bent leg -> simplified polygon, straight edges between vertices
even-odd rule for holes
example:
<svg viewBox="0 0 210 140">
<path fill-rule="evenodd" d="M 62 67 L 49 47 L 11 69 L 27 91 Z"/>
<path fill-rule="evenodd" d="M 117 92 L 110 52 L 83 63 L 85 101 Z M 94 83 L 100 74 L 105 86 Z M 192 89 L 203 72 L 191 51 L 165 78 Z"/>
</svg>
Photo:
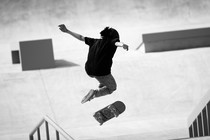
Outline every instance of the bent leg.
<svg viewBox="0 0 210 140">
<path fill-rule="evenodd" d="M 97 97 L 104 96 L 110 94 L 114 91 L 116 90 L 117 86 L 116 82 L 114 78 L 110 73 L 109 75 L 103 76 L 96 76 L 95 78 L 99 81 L 100 85 L 104 85 L 98 88 L 100 89 L 96 90 L 95 96 L 93 97 Z"/>
</svg>

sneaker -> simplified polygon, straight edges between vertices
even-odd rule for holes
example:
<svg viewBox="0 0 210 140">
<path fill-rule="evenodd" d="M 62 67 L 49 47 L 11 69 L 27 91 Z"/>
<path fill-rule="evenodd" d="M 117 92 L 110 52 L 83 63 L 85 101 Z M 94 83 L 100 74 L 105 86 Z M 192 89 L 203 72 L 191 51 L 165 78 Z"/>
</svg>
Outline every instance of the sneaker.
<svg viewBox="0 0 210 140">
<path fill-rule="evenodd" d="M 95 90 L 91 89 L 88 93 L 82 100 L 81 102 L 82 104 L 93 99 L 93 97 L 95 94 Z"/>
</svg>

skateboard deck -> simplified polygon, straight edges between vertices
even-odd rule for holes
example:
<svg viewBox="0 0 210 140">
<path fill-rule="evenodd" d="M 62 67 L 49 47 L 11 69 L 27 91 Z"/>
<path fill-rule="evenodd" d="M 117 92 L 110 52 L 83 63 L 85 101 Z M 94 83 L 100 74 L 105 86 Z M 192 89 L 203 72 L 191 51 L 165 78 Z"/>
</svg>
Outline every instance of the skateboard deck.
<svg viewBox="0 0 210 140">
<path fill-rule="evenodd" d="M 126 107 L 124 103 L 120 101 L 117 101 L 101 109 L 94 113 L 93 117 L 97 120 L 100 124 L 101 125 L 105 122 L 115 117 L 117 117 L 124 112 Z"/>
</svg>

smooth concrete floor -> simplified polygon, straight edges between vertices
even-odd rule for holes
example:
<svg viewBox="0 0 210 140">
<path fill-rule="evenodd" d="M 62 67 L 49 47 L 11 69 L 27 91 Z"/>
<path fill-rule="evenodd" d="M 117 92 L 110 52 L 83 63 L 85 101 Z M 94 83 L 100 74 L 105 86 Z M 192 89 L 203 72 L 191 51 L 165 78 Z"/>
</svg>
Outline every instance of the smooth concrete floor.
<svg viewBox="0 0 210 140">
<path fill-rule="evenodd" d="M 97 88 L 98 84 L 96 80 L 87 76 L 84 70 L 84 65 L 81 59 L 76 60 L 78 56 L 68 55 L 68 50 L 62 54 L 64 61 L 57 61 L 57 67 L 53 69 L 26 71 L 21 71 L 21 65 L 17 65 L 7 64 L 12 72 L 1 71 L 1 91 L 1 111 L 0 115 L 1 121 L 0 123 L 1 137 L 5 139 L 21 139 L 22 135 L 27 139 L 29 133 L 42 118 L 43 116 L 47 115 L 55 121 L 75 139 L 124 139 L 128 138 L 157 139 L 167 139 L 184 138 L 188 137 L 187 119 L 193 109 L 204 95 L 208 93 L 210 78 L 210 65 L 208 62 L 210 58 L 210 48 L 202 48 L 188 50 L 158 53 L 145 54 L 140 51 L 126 51 L 118 49 L 112 70 L 118 85 L 118 90 L 111 95 L 95 99 L 90 102 L 83 104 L 80 103 L 84 95 L 92 88 Z M 96 122 L 92 116 L 94 112 L 117 100 L 122 100 L 126 105 L 126 111 L 117 118 L 113 119 L 101 126 Z M 84 58 L 86 52 L 79 52 Z"/>
</svg>

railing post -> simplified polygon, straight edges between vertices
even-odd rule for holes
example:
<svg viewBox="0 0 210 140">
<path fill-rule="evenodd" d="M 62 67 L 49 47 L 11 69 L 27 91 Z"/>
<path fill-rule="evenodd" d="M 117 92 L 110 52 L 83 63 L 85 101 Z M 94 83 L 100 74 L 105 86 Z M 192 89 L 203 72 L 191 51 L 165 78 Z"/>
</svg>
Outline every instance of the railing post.
<svg viewBox="0 0 210 140">
<path fill-rule="evenodd" d="M 34 140 L 33 135 L 29 135 L 29 140 Z"/>
<path fill-rule="evenodd" d="M 40 132 L 40 128 L 37 128 L 37 134 L 38 140 L 41 140 Z"/>
<path fill-rule="evenodd" d="M 60 140 L 59 135 L 59 133 L 56 129 L 56 140 Z"/>
<path fill-rule="evenodd" d="M 46 131 L 46 136 L 47 140 L 50 140 L 49 132 L 49 128 L 48 123 L 49 122 L 45 121 Z"/>
</svg>

